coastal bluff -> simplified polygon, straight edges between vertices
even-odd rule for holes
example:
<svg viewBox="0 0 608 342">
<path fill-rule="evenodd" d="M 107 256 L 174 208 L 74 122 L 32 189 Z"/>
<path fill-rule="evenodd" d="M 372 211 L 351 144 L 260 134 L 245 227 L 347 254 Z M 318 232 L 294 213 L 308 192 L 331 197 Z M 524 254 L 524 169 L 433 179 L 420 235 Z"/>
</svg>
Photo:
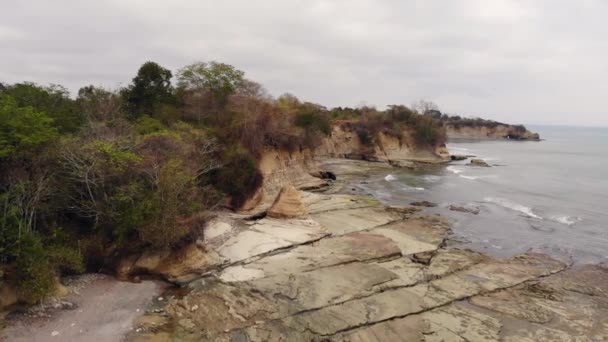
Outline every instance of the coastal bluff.
<svg viewBox="0 0 608 342">
<path fill-rule="evenodd" d="M 497 139 L 520 140 L 540 141 L 540 136 L 538 133 L 532 132 L 520 125 L 499 124 L 493 125 L 489 125 L 467 126 L 451 124 L 446 124 L 446 132 L 449 140 L 460 139 Z"/>
</svg>

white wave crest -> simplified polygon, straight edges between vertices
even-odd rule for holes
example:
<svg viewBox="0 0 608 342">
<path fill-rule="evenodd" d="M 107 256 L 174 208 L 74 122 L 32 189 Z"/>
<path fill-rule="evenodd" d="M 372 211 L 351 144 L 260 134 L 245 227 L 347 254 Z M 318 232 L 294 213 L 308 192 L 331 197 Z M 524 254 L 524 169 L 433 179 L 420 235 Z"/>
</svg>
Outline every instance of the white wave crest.
<svg viewBox="0 0 608 342">
<path fill-rule="evenodd" d="M 398 179 L 394 176 L 390 174 L 388 175 L 384 178 L 386 182 L 387 181 L 394 181 Z"/>
<path fill-rule="evenodd" d="M 519 212 L 529 217 L 539 219 L 543 219 L 542 217 L 535 214 L 531 208 L 504 198 L 486 197 L 484 201 L 498 205 L 511 210 Z"/>
<path fill-rule="evenodd" d="M 578 217 L 573 217 L 566 215 L 555 215 L 557 216 L 552 216 L 549 218 L 553 221 L 564 224 L 570 226 L 582 220 L 582 218 Z"/>
<path fill-rule="evenodd" d="M 445 169 L 455 174 L 458 174 L 464 172 L 464 170 L 457 168 L 453 166 L 449 166 Z"/>
<path fill-rule="evenodd" d="M 437 182 L 442 179 L 441 178 L 440 176 L 432 175 L 427 175 L 422 178 L 425 180 L 425 181 L 435 183 L 433 182 Z"/>
<path fill-rule="evenodd" d="M 485 179 L 497 178 L 499 176 L 495 175 L 489 175 L 475 176 L 459 175 L 459 177 L 466 179 L 472 180 Z"/>
</svg>

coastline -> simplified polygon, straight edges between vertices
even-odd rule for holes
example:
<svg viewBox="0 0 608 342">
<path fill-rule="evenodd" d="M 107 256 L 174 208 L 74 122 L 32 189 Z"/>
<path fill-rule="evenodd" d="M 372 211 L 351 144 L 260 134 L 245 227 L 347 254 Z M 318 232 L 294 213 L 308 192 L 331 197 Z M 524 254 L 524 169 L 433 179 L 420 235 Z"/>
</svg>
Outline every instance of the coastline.
<svg viewBox="0 0 608 342">
<path fill-rule="evenodd" d="M 187 289 L 187 295 L 168 297 L 161 308 L 151 310 L 136 319 L 126 339 L 135 341 L 203 340 L 231 340 L 241 338 L 251 341 L 281 339 L 296 340 L 327 339 L 336 341 L 351 340 L 372 340 L 385 341 L 411 339 L 521 340 L 552 341 L 556 339 L 594 338 L 608 333 L 608 325 L 602 325 L 608 315 L 608 269 L 601 265 L 574 266 L 538 253 L 528 253 L 505 259 L 498 259 L 473 251 L 452 246 L 449 226 L 445 220 L 418 207 L 388 207 L 369 197 L 349 193 L 352 183 L 373 172 L 395 169 L 387 163 L 325 158 L 317 161 L 321 170 L 332 172 L 338 180 L 315 191 L 297 191 L 282 205 L 282 217 L 272 217 L 267 214 L 253 216 L 220 211 L 206 229 L 204 262 L 196 253 L 180 260 L 179 265 L 167 263 L 164 270 Z M 132 262 L 141 266 L 156 256 L 148 255 Z M 585 323 L 597 326 L 595 330 L 582 329 Z M 579 303 L 587 303 L 583 311 Z"/>
</svg>

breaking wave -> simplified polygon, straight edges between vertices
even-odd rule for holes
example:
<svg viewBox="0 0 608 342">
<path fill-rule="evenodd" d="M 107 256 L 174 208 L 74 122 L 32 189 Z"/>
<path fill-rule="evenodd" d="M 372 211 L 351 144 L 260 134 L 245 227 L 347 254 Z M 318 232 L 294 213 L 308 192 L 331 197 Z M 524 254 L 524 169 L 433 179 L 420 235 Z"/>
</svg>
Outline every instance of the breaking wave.
<svg viewBox="0 0 608 342">
<path fill-rule="evenodd" d="M 441 178 L 440 176 L 432 175 L 427 175 L 423 177 L 424 180 L 428 182 L 433 183 L 437 182 L 441 180 Z"/>
<path fill-rule="evenodd" d="M 445 169 L 455 174 L 458 174 L 464 172 L 464 170 L 457 168 L 453 166 L 449 166 Z"/>
<path fill-rule="evenodd" d="M 486 197 L 484 201 L 498 205 L 511 210 L 519 212 L 525 215 L 525 216 L 537 219 L 543 219 L 542 217 L 535 214 L 531 208 L 504 198 L 490 197 Z"/>
<path fill-rule="evenodd" d="M 394 176 L 390 174 L 388 175 L 383 179 L 386 181 L 394 181 L 398 179 Z"/>
<path fill-rule="evenodd" d="M 552 216 L 549 218 L 553 221 L 564 224 L 569 226 L 573 225 L 582 220 L 582 218 L 578 217 L 573 217 L 566 215 L 555 215 L 557 216 Z"/>
</svg>

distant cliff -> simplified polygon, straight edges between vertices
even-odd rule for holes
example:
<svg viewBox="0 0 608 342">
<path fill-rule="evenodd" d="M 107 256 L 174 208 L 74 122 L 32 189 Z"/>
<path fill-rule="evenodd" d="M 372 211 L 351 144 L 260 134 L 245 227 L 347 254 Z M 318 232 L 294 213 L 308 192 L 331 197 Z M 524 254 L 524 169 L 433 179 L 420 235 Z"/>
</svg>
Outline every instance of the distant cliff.
<svg viewBox="0 0 608 342">
<path fill-rule="evenodd" d="M 459 126 L 448 124 L 447 123 L 446 128 L 448 139 L 462 139 L 466 138 L 473 139 L 500 139 L 523 140 L 540 140 L 540 137 L 538 133 L 531 132 L 521 125 L 515 125 L 501 124 L 493 126 Z"/>
<path fill-rule="evenodd" d="M 440 120 L 445 127 L 448 139 L 498 139 L 521 140 L 540 140 L 539 134 L 528 130 L 524 125 L 512 125 L 491 120 L 487 120 L 479 118 L 462 118 L 458 116 L 449 116 L 444 114 L 440 116 Z"/>
</svg>

